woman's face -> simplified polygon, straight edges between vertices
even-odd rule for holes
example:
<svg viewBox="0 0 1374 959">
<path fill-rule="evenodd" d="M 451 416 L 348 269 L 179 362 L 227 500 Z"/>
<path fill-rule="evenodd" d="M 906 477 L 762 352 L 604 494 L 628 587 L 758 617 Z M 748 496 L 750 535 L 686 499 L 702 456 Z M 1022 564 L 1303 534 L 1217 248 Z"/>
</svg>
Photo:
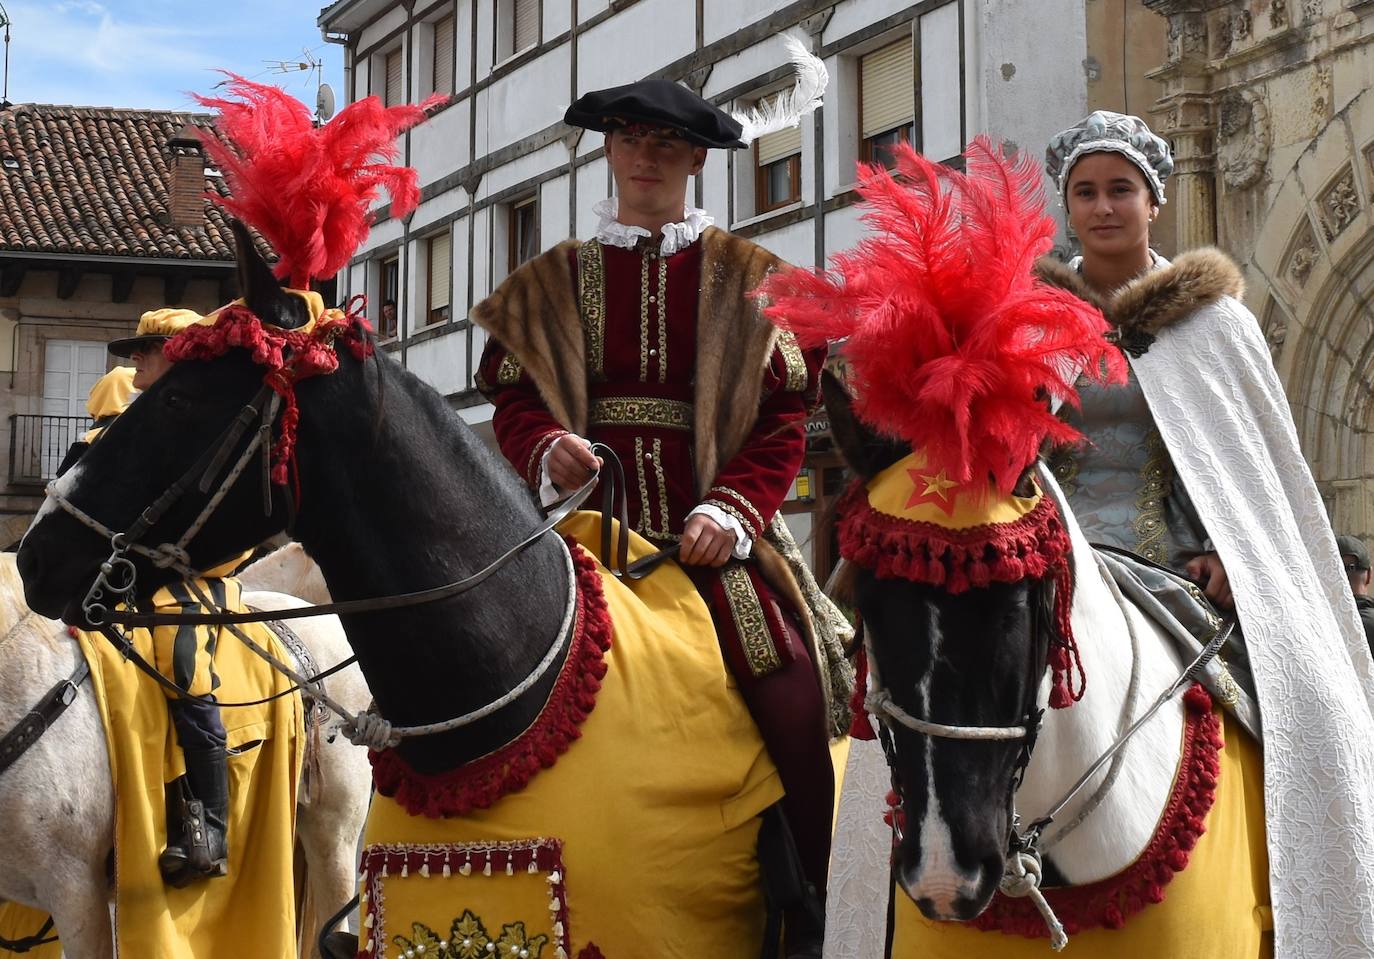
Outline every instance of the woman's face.
<svg viewBox="0 0 1374 959">
<path fill-rule="evenodd" d="M 1084 155 L 1071 170 L 1067 198 L 1069 220 L 1083 247 L 1085 255 L 1121 255 L 1148 246 L 1149 226 L 1158 208 L 1141 172 L 1130 160 L 1115 152 L 1100 152 Z"/>
</svg>

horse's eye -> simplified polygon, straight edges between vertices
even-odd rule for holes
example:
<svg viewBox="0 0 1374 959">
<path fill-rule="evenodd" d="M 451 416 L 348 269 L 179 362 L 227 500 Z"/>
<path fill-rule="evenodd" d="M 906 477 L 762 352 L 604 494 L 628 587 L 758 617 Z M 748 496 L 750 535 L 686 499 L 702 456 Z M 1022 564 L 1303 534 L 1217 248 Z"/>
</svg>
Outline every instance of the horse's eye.
<svg viewBox="0 0 1374 959">
<path fill-rule="evenodd" d="M 189 399 L 181 392 L 170 390 L 163 394 L 163 402 L 170 408 L 176 410 L 184 410 L 189 409 L 191 404 Z"/>
</svg>

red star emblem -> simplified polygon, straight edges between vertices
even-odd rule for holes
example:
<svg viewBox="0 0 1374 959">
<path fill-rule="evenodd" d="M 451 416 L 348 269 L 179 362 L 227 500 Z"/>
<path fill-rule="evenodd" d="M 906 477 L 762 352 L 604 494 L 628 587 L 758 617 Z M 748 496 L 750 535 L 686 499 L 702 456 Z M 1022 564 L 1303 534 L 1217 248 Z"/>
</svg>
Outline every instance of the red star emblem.
<svg viewBox="0 0 1374 959">
<path fill-rule="evenodd" d="M 906 504 L 907 509 L 920 505 L 929 504 L 937 506 L 947 515 L 952 515 L 955 505 L 959 484 L 949 479 L 944 469 L 935 474 L 926 474 L 916 469 L 907 469 L 908 474 L 914 484 L 911 495 Z"/>
</svg>

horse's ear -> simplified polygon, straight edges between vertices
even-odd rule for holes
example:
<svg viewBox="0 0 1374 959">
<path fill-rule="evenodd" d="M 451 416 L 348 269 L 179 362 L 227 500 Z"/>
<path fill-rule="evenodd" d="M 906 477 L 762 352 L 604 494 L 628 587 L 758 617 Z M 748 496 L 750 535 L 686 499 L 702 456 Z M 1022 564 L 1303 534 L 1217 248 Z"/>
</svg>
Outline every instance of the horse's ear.
<svg viewBox="0 0 1374 959">
<path fill-rule="evenodd" d="M 821 374 L 821 390 L 829 420 L 831 436 L 847 466 L 863 479 L 870 479 L 909 452 L 905 446 L 876 434 L 863 425 L 853 411 L 852 398 L 845 386 L 827 369 Z"/>
<path fill-rule="evenodd" d="M 259 253 L 251 233 L 241 221 L 233 220 L 230 225 L 235 241 L 238 282 L 240 293 L 246 305 L 262 322 L 285 329 L 293 329 L 303 325 L 309 320 L 309 312 L 302 298 L 285 293 L 270 267 Z"/>
</svg>

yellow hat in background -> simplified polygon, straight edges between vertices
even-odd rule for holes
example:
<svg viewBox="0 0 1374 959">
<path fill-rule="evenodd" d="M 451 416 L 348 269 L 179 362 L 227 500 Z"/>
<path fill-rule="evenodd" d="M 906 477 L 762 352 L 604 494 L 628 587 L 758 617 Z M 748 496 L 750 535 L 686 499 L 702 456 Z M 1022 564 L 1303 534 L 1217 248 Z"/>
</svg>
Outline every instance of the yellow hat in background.
<svg viewBox="0 0 1374 959">
<path fill-rule="evenodd" d="M 135 370 L 130 367 L 117 366 L 100 378 L 92 388 L 87 403 L 87 411 L 92 418 L 97 420 L 122 413 L 129 405 L 136 391 L 132 382 Z"/>
<path fill-rule="evenodd" d="M 129 359 L 135 351 L 150 348 L 155 342 L 159 344 L 189 326 L 205 321 L 202 315 L 192 310 L 177 308 L 165 308 L 146 312 L 141 317 L 136 331 L 133 336 L 112 341 L 108 345 L 109 352 L 116 356 Z"/>
</svg>

